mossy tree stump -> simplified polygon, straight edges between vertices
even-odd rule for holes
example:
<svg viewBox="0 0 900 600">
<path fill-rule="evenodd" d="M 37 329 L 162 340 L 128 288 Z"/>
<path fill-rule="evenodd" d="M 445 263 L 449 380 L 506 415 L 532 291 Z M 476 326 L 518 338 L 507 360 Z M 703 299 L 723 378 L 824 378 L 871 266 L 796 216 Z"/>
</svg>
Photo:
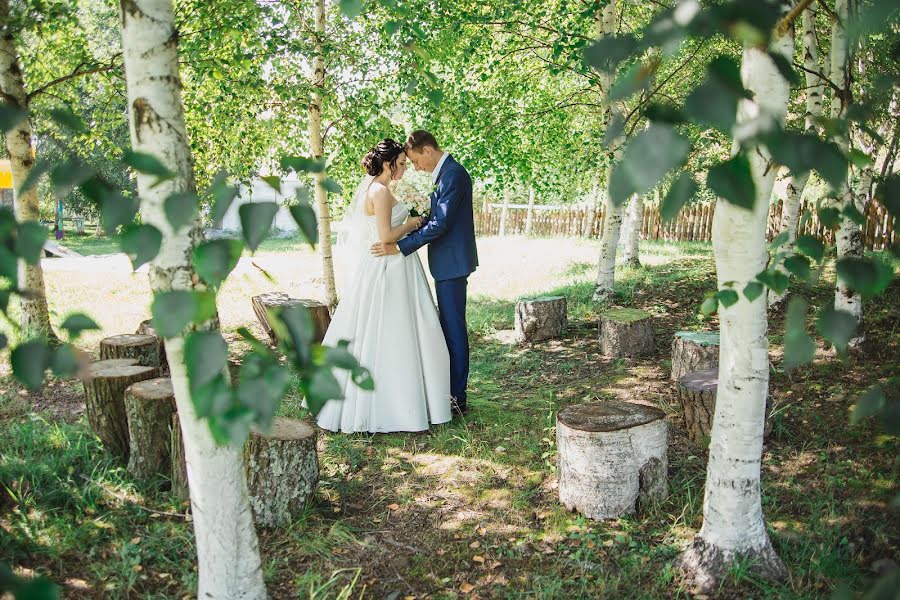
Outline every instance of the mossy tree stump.
<svg viewBox="0 0 900 600">
<path fill-rule="evenodd" d="M 159 367 L 160 361 L 158 340 L 155 336 L 136 334 L 123 334 L 105 338 L 100 343 L 100 360 L 131 358 L 137 360 L 139 365 Z"/>
<path fill-rule="evenodd" d="M 159 336 L 158 336 L 150 318 L 141 322 L 136 331 L 136 334 L 153 336 L 157 341 L 159 361 L 159 365 L 161 373 L 168 373 L 169 369 L 167 361 L 163 339 Z"/>
<path fill-rule="evenodd" d="M 567 302 L 565 297 L 559 296 L 550 296 L 516 301 L 515 308 L 515 330 L 516 340 L 520 342 L 532 342 L 561 337 L 565 334 L 567 326 Z"/>
<path fill-rule="evenodd" d="M 108 451 L 127 458 L 130 447 L 127 415 L 124 400 L 125 390 L 135 383 L 156 377 L 158 372 L 156 367 L 138 365 L 137 359 L 112 359 L 95 362 L 90 365 L 83 380 L 85 395 L 86 412 L 90 426 Z"/>
<path fill-rule="evenodd" d="M 277 344 L 278 340 L 269 320 L 269 311 L 273 309 L 300 306 L 307 308 L 312 319 L 314 328 L 314 334 L 313 341 L 318 343 L 323 340 L 331 319 L 328 307 L 324 304 L 315 300 L 290 298 L 287 294 L 280 292 L 270 292 L 251 297 L 251 302 L 255 313 L 262 327 L 273 343 Z"/>
<path fill-rule="evenodd" d="M 688 373 L 680 377 L 677 383 L 677 393 L 682 412 L 686 432 L 690 441 L 695 444 L 704 448 L 708 446 L 714 419 L 718 379 L 718 368 Z M 772 429 L 771 410 L 771 393 L 766 399 L 766 419 L 764 429 L 764 437 L 768 436 Z"/>
<path fill-rule="evenodd" d="M 692 372 L 718 368 L 719 354 L 719 333 L 715 331 L 680 331 L 675 334 L 672 344 L 671 370 L 670 379 L 677 382 L 684 375 Z"/>
<path fill-rule="evenodd" d="M 171 380 L 167 378 L 154 378 L 131 385 L 125 392 L 125 405 L 128 422 L 130 446 L 128 469 L 137 478 L 147 478 L 160 474 L 168 476 L 171 470 L 172 417 L 176 414 L 176 405 Z"/>
<path fill-rule="evenodd" d="M 654 342 L 653 321 L 651 313 L 639 309 L 623 308 L 614 308 L 601 313 L 599 331 L 601 353 L 606 356 L 617 358 L 624 357 L 634 357 L 654 352 Z"/>
<path fill-rule="evenodd" d="M 251 504 L 256 524 L 263 527 L 276 527 L 289 523 L 302 512 L 305 504 L 314 492 L 318 481 L 318 460 L 316 450 L 316 432 L 309 424 L 298 420 L 278 417 L 274 420 L 271 432 L 267 433 L 252 431 L 244 450 L 244 463 Z"/>
<path fill-rule="evenodd" d="M 572 405 L 558 412 L 557 419 L 558 472 L 560 501 L 568 510 L 575 510 L 591 519 L 610 519 L 634 512 L 652 502 L 664 499 L 668 495 L 667 471 L 668 426 L 663 412 L 657 408 L 618 401 L 610 401 Z"/>
</svg>

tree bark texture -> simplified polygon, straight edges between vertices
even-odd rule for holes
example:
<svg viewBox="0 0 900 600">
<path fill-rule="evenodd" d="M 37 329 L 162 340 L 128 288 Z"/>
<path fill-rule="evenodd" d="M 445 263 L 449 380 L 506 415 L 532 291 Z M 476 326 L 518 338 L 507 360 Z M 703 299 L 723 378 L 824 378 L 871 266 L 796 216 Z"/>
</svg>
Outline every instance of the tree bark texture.
<svg viewBox="0 0 900 600">
<path fill-rule="evenodd" d="M 133 358 L 138 361 L 138 365 L 159 367 L 160 360 L 158 342 L 154 336 L 134 334 L 124 334 L 104 338 L 100 344 L 100 360 L 119 358 Z"/>
<path fill-rule="evenodd" d="M 524 342 L 532 342 L 561 337 L 565 335 L 567 324 L 567 301 L 565 297 L 557 296 L 518 300 L 515 306 L 515 332 L 517 341 Z"/>
<path fill-rule="evenodd" d="M 677 381 L 684 375 L 691 372 L 717 368 L 719 356 L 719 333 L 710 331 L 678 331 L 673 338 L 671 358 L 671 370 L 670 377 L 671 381 Z"/>
<path fill-rule="evenodd" d="M 125 406 L 128 419 L 128 427 L 130 447 L 128 469 L 138 479 L 146 479 L 159 475 L 169 476 L 171 469 L 172 424 L 177 415 L 173 388 L 169 378 L 155 378 L 135 383 L 125 390 Z"/>
<path fill-rule="evenodd" d="M 325 304 L 314 300 L 290 298 L 287 294 L 280 292 L 270 292 L 250 298 L 255 313 L 262 327 L 274 344 L 278 342 L 276 334 L 270 323 L 270 311 L 295 306 L 303 306 L 308 310 L 313 321 L 314 329 L 314 336 L 313 341 L 319 343 L 323 340 L 331 320 L 330 312 Z"/>
<path fill-rule="evenodd" d="M 601 353 L 606 356 L 613 357 L 634 357 L 646 354 L 652 353 L 654 349 L 654 332 L 652 314 L 639 309 L 617 308 L 602 312 L 600 316 L 599 336 Z"/>
</svg>

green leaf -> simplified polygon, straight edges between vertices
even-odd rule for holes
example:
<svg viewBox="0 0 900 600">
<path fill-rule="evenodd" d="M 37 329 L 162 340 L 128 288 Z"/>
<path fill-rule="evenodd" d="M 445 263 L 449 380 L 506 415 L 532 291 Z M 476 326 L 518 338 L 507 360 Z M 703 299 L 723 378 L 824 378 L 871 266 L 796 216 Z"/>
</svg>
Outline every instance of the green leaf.
<svg viewBox="0 0 900 600">
<path fill-rule="evenodd" d="M 18 224 L 17 229 L 15 247 L 16 254 L 22 258 L 27 264 L 34 265 L 39 263 L 44 244 L 47 238 L 47 229 L 39 223 L 34 221 L 27 221 Z"/>
<path fill-rule="evenodd" d="M 828 307 L 823 310 L 818 319 L 816 325 L 817 329 L 824 339 L 833 345 L 840 355 L 845 355 L 847 350 L 847 346 L 850 340 L 856 331 L 857 325 L 856 319 L 848 312 L 834 309 L 833 307 Z"/>
<path fill-rule="evenodd" d="M 226 342 L 219 331 L 197 331 L 189 333 L 185 338 L 184 345 L 184 358 L 190 383 L 192 388 L 205 385 L 224 372 L 227 367 L 228 347 Z"/>
<path fill-rule="evenodd" d="M 769 247 L 772 250 L 776 249 L 783 245 L 788 241 L 790 237 L 790 233 L 787 231 L 782 231 L 770 242 Z"/>
<path fill-rule="evenodd" d="M 835 207 L 828 207 L 820 206 L 817 210 L 819 221 L 826 227 L 830 229 L 837 229 L 841 223 L 841 214 L 839 209 Z"/>
<path fill-rule="evenodd" d="M 318 242 L 318 231 L 316 215 L 310 203 L 298 198 L 298 203 L 289 207 L 289 211 L 298 226 L 302 235 L 313 248 Z"/>
<path fill-rule="evenodd" d="M 299 156 L 284 156 L 281 160 L 281 168 L 293 170 L 298 173 L 302 172 L 307 173 L 321 173 L 325 171 L 326 165 L 325 159 L 318 159 Z"/>
<path fill-rule="evenodd" d="M 260 178 L 268 185 L 278 193 L 281 194 L 281 178 L 278 176 L 264 176 Z"/>
<path fill-rule="evenodd" d="M 0 101 L 0 132 L 5 134 L 19 125 L 28 115 L 27 111 L 17 105 L 4 101 Z"/>
<path fill-rule="evenodd" d="M 131 224 L 124 230 L 120 238 L 120 246 L 130 259 L 134 270 L 154 259 L 160 251 L 162 240 L 162 234 L 156 227 L 146 224 Z"/>
<path fill-rule="evenodd" d="M 798 85 L 802 82 L 791 62 L 782 54 L 777 52 L 768 52 L 769 57 L 773 62 L 781 75 L 792 86 Z"/>
<path fill-rule="evenodd" d="M 239 191 L 238 186 L 232 186 L 227 184 L 227 174 L 223 172 L 219 172 L 215 177 L 211 185 L 207 190 L 205 195 L 213 197 L 213 205 L 211 210 L 210 217 L 213 223 L 217 223 L 221 222 Z"/>
<path fill-rule="evenodd" d="M 778 294 L 783 293 L 787 288 L 789 284 L 789 279 L 787 275 L 780 271 L 773 269 L 768 269 L 756 275 L 757 280 Z"/>
<path fill-rule="evenodd" d="M 34 187 L 39 181 L 42 176 L 55 167 L 54 163 L 48 161 L 43 158 L 39 157 L 33 164 L 25 180 L 19 188 L 17 195 L 21 196 Z"/>
<path fill-rule="evenodd" d="M 144 153 L 126 150 L 123 155 L 123 162 L 138 172 L 143 174 L 156 176 L 158 180 L 157 182 L 173 178 L 176 174 L 168 169 L 157 157 Z"/>
<path fill-rule="evenodd" d="M 851 415 L 851 424 L 855 425 L 867 418 L 875 415 L 882 411 L 885 405 L 886 400 L 882 386 L 876 383 L 867 389 L 859 398 L 856 402 L 854 409 Z"/>
<path fill-rule="evenodd" d="M 33 391 L 39 390 L 43 382 L 44 374 L 51 362 L 51 350 L 47 343 L 41 340 L 30 340 L 19 345 L 10 352 L 10 360 L 14 376 L 27 387 Z"/>
<path fill-rule="evenodd" d="M 324 358 L 323 365 L 331 367 L 335 367 L 351 371 L 359 366 L 357 359 L 350 353 L 346 346 L 340 346 L 336 347 L 324 347 Z"/>
<path fill-rule="evenodd" d="M 727 308 L 735 304 L 739 301 L 739 296 L 737 292 L 733 290 L 728 289 L 718 291 L 717 296 L 719 302 L 726 308 Z"/>
<path fill-rule="evenodd" d="M 338 182 L 330 178 L 325 178 L 327 179 L 322 180 L 319 185 L 329 193 L 338 194 L 342 193 L 342 188 Z"/>
<path fill-rule="evenodd" d="M 426 96 L 431 104 L 435 107 L 439 107 L 443 100 L 445 93 L 441 90 L 431 90 L 426 93 Z M 341 193 L 339 192 L 332 192 L 335 193 Z"/>
<path fill-rule="evenodd" d="M 680 124 L 686 122 L 686 115 L 678 108 L 672 104 L 664 103 L 651 103 L 642 113 L 648 120 L 673 124 Z"/>
<path fill-rule="evenodd" d="M 707 178 L 707 186 L 720 197 L 737 206 L 751 211 L 755 202 L 755 186 L 752 178 L 749 161 L 745 154 L 739 153 L 729 160 L 716 165 L 709 170 Z"/>
<path fill-rule="evenodd" d="M 853 203 L 848 203 L 844 208 L 842 212 L 843 216 L 862 228 L 866 223 L 866 218 Z"/>
<path fill-rule="evenodd" d="M 804 281 L 808 279 L 811 273 L 810 262 L 805 256 L 797 255 L 792 255 L 784 260 L 784 265 L 785 269 L 800 279 Z"/>
<path fill-rule="evenodd" d="M 613 113 L 609 123 L 604 134 L 604 138 L 602 143 L 604 148 L 611 148 L 614 144 L 624 133 L 624 128 L 625 126 L 624 119 L 620 113 L 617 111 Z"/>
<path fill-rule="evenodd" d="M 701 311 L 703 315 L 708 317 L 715 313 L 718 309 L 718 298 L 714 295 L 713 295 L 706 298 L 701 305 Z"/>
<path fill-rule="evenodd" d="M 871 297 L 881 293 L 887 288 L 893 277 L 893 269 L 882 261 L 868 258 L 846 257 L 837 261 L 836 268 L 837 276 L 851 289 L 860 293 L 865 297 Z"/>
<path fill-rule="evenodd" d="M 139 200 L 135 198 L 126 198 L 119 192 L 115 190 L 106 182 L 100 178 L 95 177 L 82 184 L 80 189 L 85 196 L 101 206 L 101 213 L 104 229 L 107 235 L 113 235 L 120 226 L 128 224 L 134 219 L 139 207 Z"/>
<path fill-rule="evenodd" d="M 208 418 L 224 414 L 233 404 L 234 397 L 233 390 L 228 384 L 224 374 L 220 372 L 204 384 L 197 384 L 191 383 L 191 399 L 198 417 L 203 418 Z"/>
<path fill-rule="evenodd" d="M 647 88 L 655 74 L 655 69 L 650 66 L 640 63 L 636 63 L 623 72 L 618 75 L 609 92 L 608 100 L 612 102 L 622 100 L 630 97 L 636 93 Z"/>
<path fill-rule="evenodd" d="M 861 169 L 873 164 L 873 161 L 871 157 L 863 152 L 855 148 L 851 148 L 849 152 L 849 158 L 851 163 L 855 166 Z"/>
<path fill-rule="evenodd" d="M 218 287 L 227 277 L 237 264 L 243 250 L 243 244 L 240 240 L 226 239 L 218 239 L 216 240 L 206 241 L 197 246 L 194 252 L 194 266 L 199 276 L 208 284 L 213 287 Z"/>
<path fill-rule="evenodd" d="M 681 172 L 673 183 L 660 205 L 660 214 L 664 222 L 668 222 L 674 219 L 680 211 L 697 193 L 698 187 L 692 176 L 685 172 Z"/>
<path fill-rule="evenodd" d="M 165 338 L 172 338 L 178 336 L 188 324 L 205 322 L 215 316 L 216 312 L 215 299 L 215 294 L 207 291 L 199 292 L 183 290 L 174 290 L 166 292 L 160 292 L 155 295 L 151 309 L 153 317 L 153 325 L 159 335 Z"/>
<path fill-rule="evenodd" d="M 70 344 L 64 344 L 54 350 L 50 362 L 50 367 L 53 373 L 59 377 L 70 377 L 77 373 L 79 366 L 79 362 L 74 349 Z"/>
<path fill-rule="evenodd" d="M 351 377 L 355 384 L 361 389 L 368 391 L 374 390 L 375 384 L 370 372 L 366 367 L 358 366 L 352 370 Z"/>
<path fill-rule="evenodd" d="M 68 316 L 61 325 L 61 328 L 65 329 L 73 339 L 79 337 L 82 331 L 91 330 L 99 330 L 100 326 L 91 318 L 81 313 L 75 313 Z"/>
<path fill-rule="evenodd" d="M 654 123 L 634 138 L 625 149 L 620 163 L 615 166 L 611 176 L 609 189 L 613 202 L 621 204 L 634 194 L 641 194 L 653 188 L 667 172 L 683 163 L 691 149 L 691 143 L 670 125 Z"/>
<path fill-rule="evenodd" d="M 810 258 L 820 263 L 824 256 L 824 244 L 813 236 L 809 235 L 803 235 L 798 237 L 795 243 L 795 248 Z"/>
<path fill-rule="evenodd" d="M 766 287 L 761 283 L 754 281 L 750 281 L 744 288 L 743 293 L 748 301 L 752 302 L 762 295 Z"/>
<path fill-rule="evenodd" d="M 613 71 L 622 60 L 631 56 L 641 46 L 633 34 L 624 34 L 613 37 L 606 37 L 596 40 L 584 50 L 583 56 L 585 64 L 603 73 Z"/>
<path fill-rule="evenodd" d="M 356 18 L 363 10 L 363 4 L 361 0 L 340 0 L 340 8 L 342 13 L 348 18 L 352 20 Z"/>
<path fill-rule="evenodd" d="M 278 340 L 297 353 L 299 366 L 304 366 L 311 358 L 311 345 L 314 334 L 313 322 L 308 310 L 302 306 L 291 306 L 270 311 L 270 322 Z"/>
<path fill-rule="evenodd" d="M 167 220 L 176 232 L 193 221 L 194 216 L 196 212 L 198 199 L 196 195 L 190 192 L 175 192 L 166 198 L 164 204 L 164 208 Z"/>
<path fill-rule="evenodd" d="M 848 169 L 848 163 L 846 158 L 834 142 L 824 141 L 812 134 L 778 131 L 764 136 L 764 142 L 771 153 L 776 162 L 789 168 L 794 175 L 799 175 L 815 169 L 835 190 L 846 180 Z"/>
<path fill-rule="evenodd" d="M 55 165 L 50 172 L 50 179 L 54 187 L 54 192 L 59 197 L 65 197 L 73 187 L 79 186 L 94 176 L 95 172 L 93 169 L 78 158 L 71 158 L 63 163 Z"/>
<path fill-rule="evenodd" d="M 261 202 L 257 203 L 248 203 L 244 204 L 239 207 L 239 215 L 242 227 L 242 232 L 244 240 L 251 251 L 255 251 L 268 234 L 271 228 L 273 220 L 279 208 L 277 203 L 273 202 Z"/>
<path fill-rule="evenodd" d="M 308 388 L 308 400 L 313 399 L 317 402 L 324 402 L 333 399 L 343 399 L 344 395 L 340 386 L 331 369 L 332 368 L 322 367 L 317 369 L 311 376 Z"/>
<path fill-rule="evenodd" d="M 900 173 L 895 173 L 884 178 L 878 185 L 875 192 L 876 199 L 885 206 L 889 213 L 895 218 L 900 218 Z"/>
<path fill-rule="evenodd" d="M 256 424 L 265 429 L 269 429 L 273 418 L 278 409 L 282 398 L 291 380 L 291 373 L 289 369 L 269 359 L 251 353 L 245 359 L 241 367 L 240 376 L 240 385 L 238 389 L 238 398 L 243 405 L 254 412 Z"/>
<path fill-rule="evenodd" d="M 82 120 L 68 107 L 52 109 L 49 112 L 52 119 L 61 126 L 69 130 L 74 133 L 81 134 L 87 133 L 88 129 Z"/>
<path fill-rule="evenodd" d="M 210 429 L 216 442 L 221 445 L 230 445 L 238 447 L 242 446 L 249 435 L 250 429 L 254 419 L 254 412 L 242 406 L 233 406 L 221 414 L 213 416 L 209 420 Z"/>
<path fill-rule="evenodd" d="M 814 359 L 816 347 L 814 341 L 806 331 L 806 317 L 808 305 L 805 299 L 795 296 L 789 301 L 785 316 L 784 357 L 784 369 L 789 371 L 796 367 L 810 362 Z"/>
<path fill-rule="evenodd" d="M 708 64 L 706 79 L 689 94 L 685 102 L 685 112 L 695 123 L 716 128 L 726 133 L 730 133 L 736 121 L 738 101 L 742 98 L 749 98 L 749 93 L 744 89 L 740 76 L 740 68 L 736 61 L 732 58 L 721 55 Z"/>
</svg>

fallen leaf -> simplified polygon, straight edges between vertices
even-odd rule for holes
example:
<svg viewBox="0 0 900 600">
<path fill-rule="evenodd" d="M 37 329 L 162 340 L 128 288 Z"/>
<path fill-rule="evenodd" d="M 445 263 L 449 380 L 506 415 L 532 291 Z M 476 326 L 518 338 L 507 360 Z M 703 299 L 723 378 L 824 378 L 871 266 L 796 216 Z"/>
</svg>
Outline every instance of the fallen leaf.
<svg viewBox="0 0 900 600">
<path fill-rule="evenodd" d="M 132 544 L 134 544 L 136 545 L 140 543 L 141 539 L 141 537 L 135 537 L 130 540 L 131 545 Z"/>
<path fill-rule="evenodd" d="M 393 503 L 388 505 L 388 508 L 393 511 L 399 510 L 400 506 L 396 503 Z"/>
<path fill-rule="evenodd" d="M 489 566 L 490 569 L 495 569 L 499 568 L 503 564 L 499 561 L 492 561 Z"/>
<path fill-rule="evenodd" d="M 467 594 L 474 590 L 474 586 L 467 582 L 465 582 L 461 584 L 459 589 L 462 593 Z"/>
<path fill-rule="evenodd" d="M 133 571 L 137 573 L 142 571 L 143 569 L 142 565 L 137 564 L 139 565 L 134 565 L 132 568 Z"/>
<path fill-rule="evenodd" d="M 485 527 L 481 527 L 477 530 L 479 534 L 483 536 L 486 535 L 487 530 Z"/>
<path fill-rule="evenodd" d="M 474 555 L 472 558 L 473 561 L 481 564 L 485 563 L 485 558 L 482 556 L 478 555 Z"/>
<path fill-rule="evenodd" d="M 469 547 L 473 549 L 476 549 L 480 547 L 480 542 L 476 540 L 469 544 Z"/>
<path fill-rule="evenodd" d="M 610 539 L 608 539 L 603 542 L 603 545 L 607 547 L 611 547 L 615 544 L 614 540 Z"/>
</svg>

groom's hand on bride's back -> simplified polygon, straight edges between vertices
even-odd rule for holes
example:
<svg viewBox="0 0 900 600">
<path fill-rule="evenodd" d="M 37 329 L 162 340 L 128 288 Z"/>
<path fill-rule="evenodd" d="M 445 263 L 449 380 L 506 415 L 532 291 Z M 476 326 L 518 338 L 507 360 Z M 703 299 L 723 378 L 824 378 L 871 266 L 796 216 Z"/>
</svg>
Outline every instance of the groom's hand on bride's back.
<svg viewBox="0 0 900 600">
<path fill-rule="evenodd" d="M 371 253 L 377 257 L 399 254 L 399 248 L 395 242 L 377 242 L 371 246 Z"/>
</svg>

